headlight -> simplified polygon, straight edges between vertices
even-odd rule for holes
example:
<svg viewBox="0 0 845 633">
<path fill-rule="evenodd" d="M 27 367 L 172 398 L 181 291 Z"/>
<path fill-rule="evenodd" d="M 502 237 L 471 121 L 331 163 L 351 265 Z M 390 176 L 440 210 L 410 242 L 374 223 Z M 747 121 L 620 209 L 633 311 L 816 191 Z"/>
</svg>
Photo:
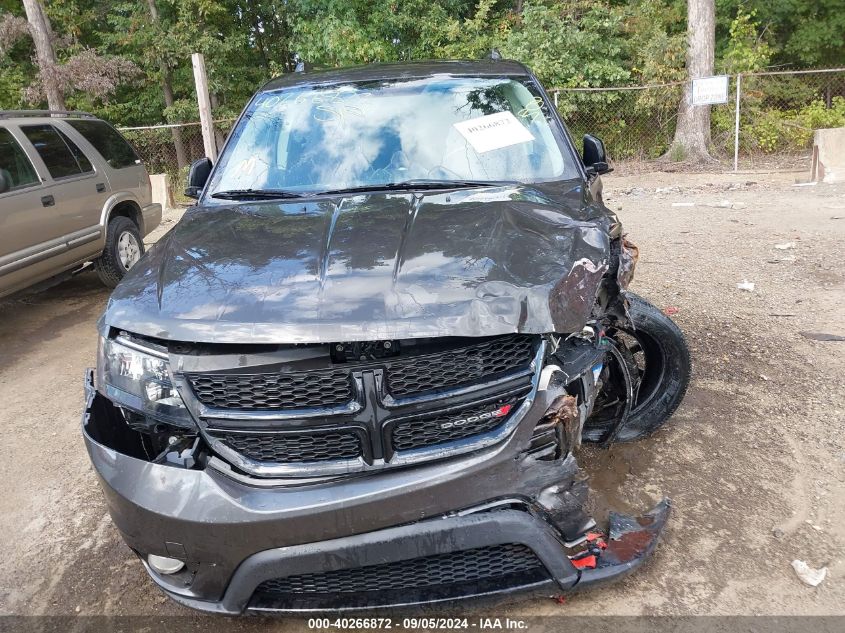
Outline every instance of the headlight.
<svg viewBox="0 0 845 633">
<path fill-rule="evenodd" d="M 126 408 L 160 421 L 179 426 L 194 427 L 193 422 L 180 396 L 171 381 L 166 352 L 146 347 L 121 335 L 114 339 L 101 338 L 98 351 L 97 388 L 112 401 Z"/>
</svg>

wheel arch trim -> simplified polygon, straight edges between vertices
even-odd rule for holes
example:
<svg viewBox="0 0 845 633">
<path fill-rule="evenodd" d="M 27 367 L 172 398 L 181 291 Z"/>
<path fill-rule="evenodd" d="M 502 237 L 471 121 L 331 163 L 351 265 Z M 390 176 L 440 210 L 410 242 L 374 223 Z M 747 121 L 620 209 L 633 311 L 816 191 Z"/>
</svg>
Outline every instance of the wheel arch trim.
<svg viewBox="0 0 845 633">
<path fill-rule="evenodd" d="M 126 216 L 134 221 L 143 235 L 143 221 L 142 206 L 136 195 L 126 191 L 113 194 L 106 200 L 101 211 L 100 224 L 102 231 L 102 242 L 105 243 L 107 232 L 108 222 L 116 215 L 114 211 L 120 207 L 129 206 L 133 208 L 133 215 Z M 123 215 L 121 212 L 117 215 Z"/>
</svg>

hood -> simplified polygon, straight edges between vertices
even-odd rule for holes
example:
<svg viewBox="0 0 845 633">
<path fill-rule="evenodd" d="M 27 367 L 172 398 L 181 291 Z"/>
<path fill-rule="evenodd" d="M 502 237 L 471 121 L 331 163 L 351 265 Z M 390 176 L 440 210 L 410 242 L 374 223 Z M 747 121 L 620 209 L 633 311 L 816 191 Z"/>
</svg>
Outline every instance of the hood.
<svg viewBox="0 0 845 633">
<path fill-rule="evenodd" d="M 587 205 L 581 183 L 571 182 L 553 199 L 532 186 L 512 186 L 426 194 L 384 193 L 315 200 L 195 207 L 133 267 L 111 296 L 104 317 L 106 325 L 161 339 L 213 343 L 306 343 L 453 336 L 482 336 L 510 333 L 572 332 L 580 329 L 589 317 L 599 283 L 608 266 L 610 216 L 604 207 Z"/>
</svg>

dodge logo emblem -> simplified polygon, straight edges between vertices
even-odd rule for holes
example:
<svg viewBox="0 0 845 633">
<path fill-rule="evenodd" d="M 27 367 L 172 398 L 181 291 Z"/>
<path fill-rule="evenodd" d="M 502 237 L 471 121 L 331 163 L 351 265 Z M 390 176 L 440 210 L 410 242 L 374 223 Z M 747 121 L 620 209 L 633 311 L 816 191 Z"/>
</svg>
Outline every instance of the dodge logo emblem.
<svg viewBox="0 0 845 633">
<path fill-rule="evenodd" d="M 499 418 L 507 415 L 512 408 L 511 404 L 505 404 L 494 410 L 466 417 L 448 421 L 439 425 L 439 428 L 443 429 L 447 429 L 493 418 Z"/>
</svg>

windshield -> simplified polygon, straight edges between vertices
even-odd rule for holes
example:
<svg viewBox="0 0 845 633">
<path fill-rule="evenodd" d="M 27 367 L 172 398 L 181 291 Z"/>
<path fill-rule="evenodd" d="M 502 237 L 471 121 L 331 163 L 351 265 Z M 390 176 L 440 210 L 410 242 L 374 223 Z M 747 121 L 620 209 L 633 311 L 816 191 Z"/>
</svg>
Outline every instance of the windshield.
<svg viewBox="0 0 845 633">
<path fill-rule="evenodd" d="M 416 181 L 501 181 L 538 182 L 574 177 L 578 174 L 569 157 L 565 158 L 550 126 L 551 116 L 541 96 L 529 82 L 507 77 L 441 77 L 368 82 L 337 85 L 295 87 L 258 94 L 237 126 L 208 187 L 209 194 L 237 190 L 281 190 L 305 194 Z"/>
</svg>

